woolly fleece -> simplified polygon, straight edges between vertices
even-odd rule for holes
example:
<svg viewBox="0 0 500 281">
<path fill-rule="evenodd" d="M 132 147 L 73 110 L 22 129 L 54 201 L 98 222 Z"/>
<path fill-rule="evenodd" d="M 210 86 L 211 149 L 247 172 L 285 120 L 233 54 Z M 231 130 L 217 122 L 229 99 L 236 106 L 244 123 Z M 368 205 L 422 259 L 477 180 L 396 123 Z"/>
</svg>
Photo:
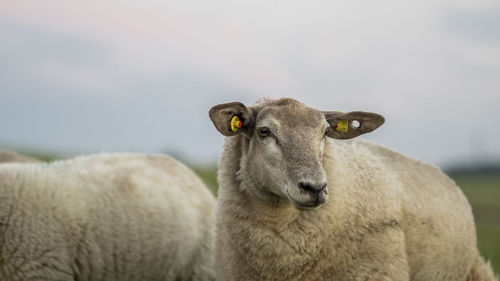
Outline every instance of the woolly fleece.
<svg viewBox="0 0 500 281">
<path fill-rule="evenodd" d="M 167 156 L 124 154 L 99 154 L 46 164 L 0 164 L 0 280 L 17 281 L 45 280 L 56 281 L 75 281 L 202 280 L 214 280 L 213 263 L 213 214 L 215 199 L 196 175 L 182 164 Z"/>
</svg>

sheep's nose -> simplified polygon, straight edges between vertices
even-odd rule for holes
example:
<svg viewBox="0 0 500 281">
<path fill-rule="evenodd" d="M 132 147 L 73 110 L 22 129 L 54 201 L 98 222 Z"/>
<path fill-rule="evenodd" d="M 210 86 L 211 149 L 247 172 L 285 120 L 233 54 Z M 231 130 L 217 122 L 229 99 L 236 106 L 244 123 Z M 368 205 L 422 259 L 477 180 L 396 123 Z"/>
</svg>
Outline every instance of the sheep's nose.
<svg viewBox="0 0 500 281">
<path fill-rule="evenodd" d="M 302 192 L 317 196 L 318 196 L 321 191 L 325 190 L 327 183 L 313 184 L 309 182 L 300 182 L 299 184 L 299 188 Z"/>
</svg>

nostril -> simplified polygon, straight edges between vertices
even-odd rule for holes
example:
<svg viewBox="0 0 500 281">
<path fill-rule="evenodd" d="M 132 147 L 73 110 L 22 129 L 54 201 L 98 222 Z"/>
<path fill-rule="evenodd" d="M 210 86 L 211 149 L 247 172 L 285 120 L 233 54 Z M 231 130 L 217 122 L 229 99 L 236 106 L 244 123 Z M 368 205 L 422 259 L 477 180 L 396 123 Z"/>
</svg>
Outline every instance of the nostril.
<svg viewBox="0 0 500 281">
<path fill-rule="evenodd" d="M 299 184 L 299 188 L 304 191 L 311 193 L 318 193 L 325 189 L 327 185 L 326 183 L 318 185 L 313 185 L 309 183 L 301 182 Z"/>
<path fill-rule="evenodd" d="M 310 184 L 302 182 L 300 182 L 299 185 L 300 189 L 305 190 L 303 191 L 314 192 L 314 190 Z"/>
</svg>

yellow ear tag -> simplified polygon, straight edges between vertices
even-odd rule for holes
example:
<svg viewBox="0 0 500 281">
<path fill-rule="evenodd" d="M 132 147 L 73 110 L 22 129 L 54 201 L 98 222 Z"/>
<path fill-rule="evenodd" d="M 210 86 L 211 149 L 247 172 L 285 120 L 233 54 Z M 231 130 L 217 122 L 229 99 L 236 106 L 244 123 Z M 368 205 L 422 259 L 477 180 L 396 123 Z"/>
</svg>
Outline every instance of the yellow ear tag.
<svg viewBox="0 0 500 281">
<path fill-rule="evenodd" d="M 346 132 L 348 131 L 349 123 L 348 125 L 348 120 L 340 120 L 337 124 L 336 126 L 336 130 L 342 132 Z"/>
<path fill-rule="evenodd" d="M 237 132 L 242 126 L 242 122 L 240 121 L 238 116 L 233 116 L 230 123 L 231 129 L 233 132 Z"/>
</svg>

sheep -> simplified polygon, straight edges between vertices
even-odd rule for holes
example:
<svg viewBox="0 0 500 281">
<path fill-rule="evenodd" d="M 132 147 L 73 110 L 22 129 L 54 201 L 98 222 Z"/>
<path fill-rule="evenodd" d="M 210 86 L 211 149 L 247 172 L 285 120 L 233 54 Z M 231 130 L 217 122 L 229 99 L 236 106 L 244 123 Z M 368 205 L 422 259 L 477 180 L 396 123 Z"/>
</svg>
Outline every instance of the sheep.
<svg viewBox="0 0 500 281">
<path fill-rule="evenodd" d="M 0 164 L 0 280 L 11 281 L 21 280 L 26 281 L 42 280 L 47 281 L 93 281 L 184 280 L 197 281 L 214 280 L 214 222 L 215 198 L 193 172 L 181 163 L 167 156 L 134 154 L 107 154 L 103 153 L 50 163 L 36 164 Z"/>
<path fill-rule="evenodd" d="M 18 163 L 33 162 L 40 162 L 39 160 L 34 158 L 22 155 L 12 151 L 4 150 L 0 149 L 0 163 L 9 163 L 14 162 Z"/>
<path fill-rule="evenodd" d="M 495 280 L 491 266 L 484 262 L 477 249 L 475 229 L 471 208 L 461 190 L 439 169 L 367 141 L 353 141 L 348 139 L 373 131 L 386 121 L 381 115 L 365 112 L 323 112 L 309 107 L 295 100 L 287 98 L 256 103 L 249 107 L 237 102 L 216 105 L 210 109 L 209 116 L 217 130 L 226 137 L 219 161 L 218 179 L 219 187 L 216 214 L 215 268 L 217 280 L 301 281 L 314 280 L 392 280 L 396 281 Z"/>
</svg>

